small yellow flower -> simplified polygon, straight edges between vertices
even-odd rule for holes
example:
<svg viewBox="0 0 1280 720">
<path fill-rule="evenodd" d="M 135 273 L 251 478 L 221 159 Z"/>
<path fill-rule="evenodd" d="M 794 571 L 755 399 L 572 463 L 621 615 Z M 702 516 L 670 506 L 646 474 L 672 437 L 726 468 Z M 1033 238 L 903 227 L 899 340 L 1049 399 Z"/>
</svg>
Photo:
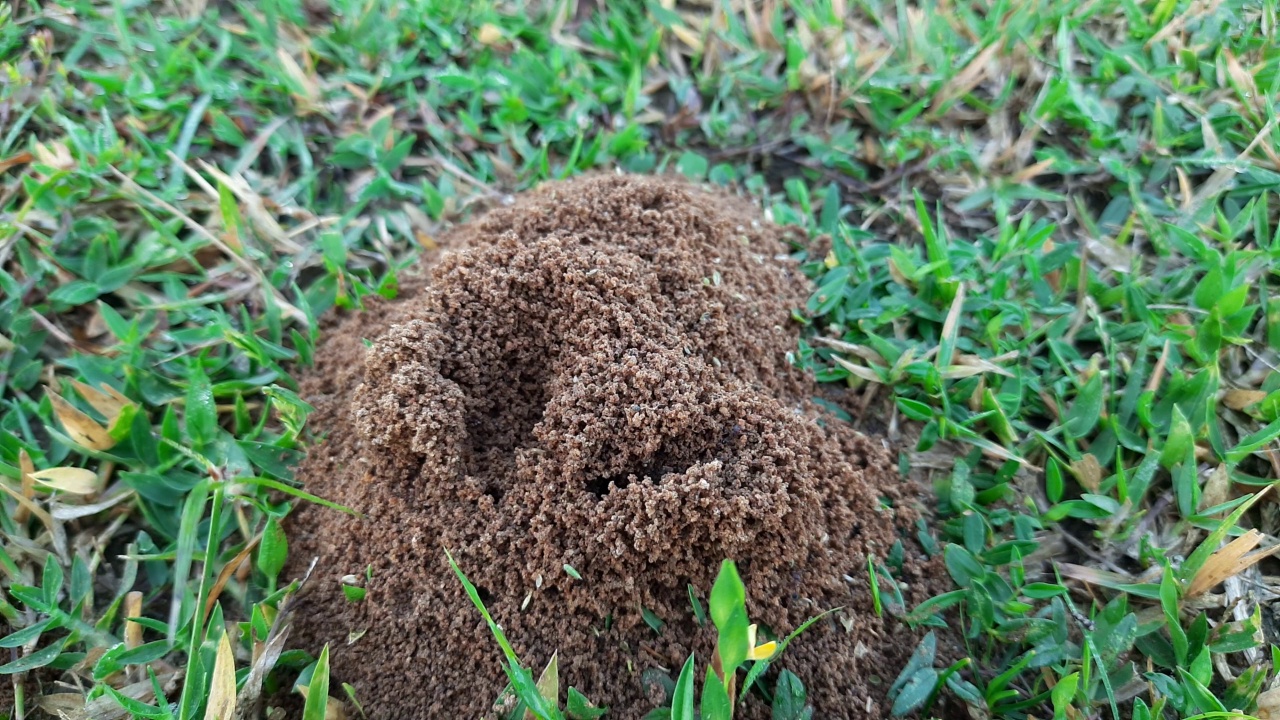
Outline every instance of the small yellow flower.
<svg viewBox="0 0 1280 720">
<path fill-rule="evenodd" d="M 777 643 L 772 641 L 756 646 L 757 628 L 757 624 L 751 624 L 748 629 L 748 645 L 750 649 L 748 653 L 748 659 L 755 661 L 761 661 L 770 659 L 776 651 L 777 647 Z"/>
</svg>

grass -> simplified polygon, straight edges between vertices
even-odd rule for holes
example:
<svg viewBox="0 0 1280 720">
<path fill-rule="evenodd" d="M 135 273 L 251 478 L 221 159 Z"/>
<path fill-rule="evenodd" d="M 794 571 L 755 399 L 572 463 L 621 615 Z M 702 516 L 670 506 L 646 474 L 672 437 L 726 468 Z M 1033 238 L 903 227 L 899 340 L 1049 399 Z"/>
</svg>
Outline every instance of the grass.
<svg viewBox="0 0 1280 720">
<path fill-rule="evenodd" d="M 1275 0 L 1089 0 L 920 4 L 859 0 L 612 4 L 559 0 L 540 7 L 445 1 L 64 2 L 0 4 L 0 490 L 0 612 L 6 623 L 0 669 L 17 692 L 9 718 L 122 704 L 134 717 L 227 717 L 227 703 L 246 708 L 281 681 L 274 670 L 308 669 L 307 717 L 324 717 L 328 674 L 286 643 L 291 578 L 278 577 L 288 545 L 277 524 L 293 503 L 309 501 L 289 472 L 305 445 L 307 408 L 290 373 L 311 360 L 319 315 L 396 291 L 395 276 L 440 229 L 537 182 L 594 168 L 678 172 L 757 196 L 775 218 L 829 239 L 830 253 L 804 258 L 818 289 L 800 315 L 810 327 L 794 358 L 825 382 L 846 384 L 907 438 L 902 463 L 936 486 L 938 522 L 920 528 L 920 544 L 943 557 L 957 588 L 917 608 L 904 607 L 895 581 L 896 553 L 868 561 L 883 611 L 922 628 L 947 623 L 961 631 L 965 658 L 944 668 L 927 638 L 891 689 L 895 711 L 916 713 L 943 696 L 989 718 L 1216 717 L 1274 712 L 1279 664 L 1269 606 L 1280 591 L 1268 568 L 1279 530 L 1268 489 L 1280 475 L 1279 167 L 1276 99 L 1280 84 Z M 36 698 L 19 681 L 30 672 L 78 681 Z"/>
</svg>

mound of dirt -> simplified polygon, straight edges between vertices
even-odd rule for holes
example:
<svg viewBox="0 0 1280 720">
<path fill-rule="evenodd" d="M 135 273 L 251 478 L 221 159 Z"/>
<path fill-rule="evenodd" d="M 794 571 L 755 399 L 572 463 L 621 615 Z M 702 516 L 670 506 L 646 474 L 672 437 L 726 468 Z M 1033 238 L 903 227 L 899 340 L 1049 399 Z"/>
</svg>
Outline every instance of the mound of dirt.
<svg viewBox="0 0 1280 720">
<path fill-rule="evenodd" d="M 787 362 L 799 335 L 790 310 L 802 306 L 810 287 L 786 254 L 785 233 L 745 202 L 666 179 L 604 176 L 545 186 L 455 232 L 416 296 L 354 317 L 333 332 L 303 390 L 317 409 L 312 423 L 328 436 L 298 469 L 307 490 L 361 511 L 364 520 L 308 505 L 290 518 L 291 572 L 299 577 L 314 556 L 320 559 L 293 636 L 314 652 L 329 642 L 334 680 L 351 683 L 370 718 L 490 717 L 505 682 L 500 652 L 445 560 L 447 547 L 467 572 L 525 663 L 538 669 L 558 650 L 562 686 L 573 685 L 616 718 L 638 718 L 662 702 L 654 673 L 675 676 L 692 650 L 705 668 L 715 636 L 693 620 L 688 585 L 705 598 L 723 557 L 736 559 L 747 587 L 749 616 L 780 635 L 836 605 L 846 609 L 812 627 L 777 663 L 801 676 L 821 718 L 882 717 L 885 691 L 916 642 L 897 622 L 875 618 L 867 578 L 867 552 L 882 558 L 903 537 L 909 601 L 921 600 L 937 568 L 914 556 L 915 499 L 881 441 L 860 435 L 839 421 L 824 422 L 808 399 L 811 384 Z M 343 597 L 342 576 L 368 587 L 359 603 Z M 769 716 L 759 699 L 744 704 L 744 718 Z M 659 633 L 644 621 L 642 607 L 666 623 Z"/>
</svg>

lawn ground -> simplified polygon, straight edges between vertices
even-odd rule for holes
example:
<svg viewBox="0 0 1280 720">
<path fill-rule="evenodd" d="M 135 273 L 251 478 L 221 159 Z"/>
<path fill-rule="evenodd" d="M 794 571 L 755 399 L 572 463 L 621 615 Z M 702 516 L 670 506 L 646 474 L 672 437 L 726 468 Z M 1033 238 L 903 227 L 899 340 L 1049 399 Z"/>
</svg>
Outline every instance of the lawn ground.
<svg viewBox="0 0 1280 720">
<path fill-rule="evenodd" d="M 1274 552 L 1280 528 L 1271 486 L 1280 475 L 1280 276 L 1276 0 L 1086 0 L 1006 2 L 835 0 L 503 4 L 416 0 L 106 2 L 0 3 L 0 533 L 0 612 L 8 626 L 0 640 L 0 715 L 104 717 L 120 702 L 136 717 L 222 717 L 232 695 L 245 707 L 274 681 L 267 669 L 315 667 L 309 656 L 224 633 L 226 615 L 266 639 L 286 593 L 281 493 L 305 503 L 289 472 L 307 440 L 307 408 L 288 369 L 310 362 L 320 315 L 396 291 L 396 275 L 445 228 L 542 181 L 597 168 L 679 173 L 757 197 L 774 219 L 830 237 L 830 254 L 804 259 L 818 290 L 797 314 L 809 327 L 795 361 L 859 394 L 887 431 L 912 430 L 901 464 L 929 473 L 939 520 L 920 529 L 920 543 L 944 557 L 957 589 L 913 609 L 894 602 L 893 556 L 870 562 L 887 611 L 922 627 L 947 622 L 962 632 L 969 658 L 937 668 L 926 641 L 891 694 L 902 713 L 921 712 L 940 693 L 982 718 L 1268 717 L 1278 706 Z"/>
</svg>

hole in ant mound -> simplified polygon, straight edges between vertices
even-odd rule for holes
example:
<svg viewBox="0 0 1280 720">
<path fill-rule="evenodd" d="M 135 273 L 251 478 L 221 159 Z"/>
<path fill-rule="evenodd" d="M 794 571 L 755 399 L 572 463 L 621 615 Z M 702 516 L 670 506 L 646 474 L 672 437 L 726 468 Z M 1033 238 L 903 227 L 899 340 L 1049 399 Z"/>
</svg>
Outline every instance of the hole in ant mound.
<svg viewBox="0 0 1280 720">
<path fill-rule="evenodd" d="M 602 498 L 611 490 L 611 484 L 619 490 L 625 489 L 630 484 L 629 473 L 625 471 L 618 475 L 604 477 L 600 477 L 587 481 L 586 486 L 587 491 L 598 498 Z"/>
<path fill-rule="evenodd" d="M 499 486 L 495 484 L 490 484 L 485 489 L 483 493 L 492 499 L 495 505 L 500 504 L 506 492 Z"/>
<path fill-rule="evenodd" d="M 477 593 L 482 603 L 487 607 L 491 606 L 494 598 L 492 593 L 485 587 L 477 585 L 476 588 Z"/>
<path fill-rule="evenodd" d="M 468 435 L 466 456 L 473 473 L 481 473 L 496 462 L 503 465 L 516 449 L 527 445 L 535 427 L 542 419 L 549 396 L 546 386 L 547 373 L 539 367 L 505 379 L 502 383 L 482 383 L 465 386 L 468 405 L 465 422 Z M 534 366 L 526 357 L 503 357 L 496 364 L 505 367 Z"/>
<path fill-rule="evenodd" d="M 640 467 L 628 467 L 617 473 L 588 480 L 585 488 L 598 498 L 603 498 L 610 490 L 611 486 L 622 491 L 630 485 L 632 477 L 642 481 L 646 479 L 656 482 L 669 473 L 681 473 L 686 471 L 691 464 L 680 461 L 664 451 L 660 451 Z M 605 458 L 615 453 L 606 453 Z"/>
<path fill-rule="evenodd" d="M 850 530 L 848 540 L 852 541 L 862 536 L 862 527 L 861 523 L 855 523 Z"/>
</svg>

